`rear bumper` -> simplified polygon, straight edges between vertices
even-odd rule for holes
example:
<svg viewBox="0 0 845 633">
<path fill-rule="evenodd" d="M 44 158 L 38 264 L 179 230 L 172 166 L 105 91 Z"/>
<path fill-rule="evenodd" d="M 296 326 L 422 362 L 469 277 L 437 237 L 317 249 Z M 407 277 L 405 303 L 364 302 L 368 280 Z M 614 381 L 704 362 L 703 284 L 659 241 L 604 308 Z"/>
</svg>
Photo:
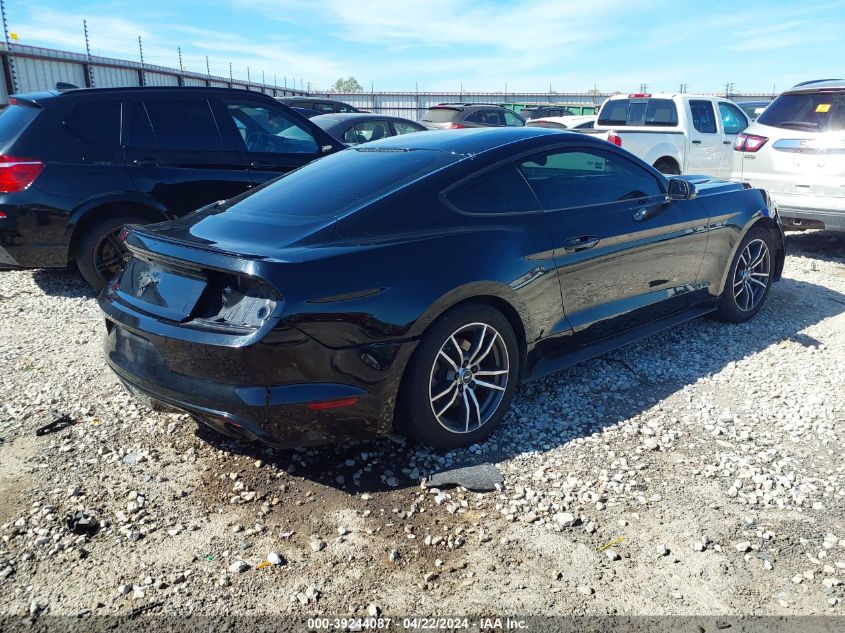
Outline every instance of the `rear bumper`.
<svg viewBox="0 0 845 633">
<path fill-rule="evenodd" d="M 136 396 L 147 397 L 184 411 L 223 433 L 254 439 L 278 447 L 306 446 L 379 436 L 391 431 L 393 406 L 398 388 L 400 363 L 381 363 L 376 357 L 396 360 L 405 347 L 416 343 L 400 343 L 375 350 L 363 348 L 331 350 L 297 331 L 295 340 L 276 344 L 269 351 L 262 342 L 246 348 L 232 348 L 190 343 L 127 328 L 108 319 L 104 353 L 110 367 Z M 311 410 L 309 404 L 357 397 L 355 404 L 329 410 Z M 269 362 L 281 368 L 280 377 L 289 376 L 290 382 L 276 384 L 264 382 L 271 376 L 261 369 Z"/>
<path fill-rule="evenodd" d="M 845 198 L 838 198 L 826 196 L 793 195 L 776 193 L 769 193 L 778 205 L 778 211 L 786 228 L 806 223 L 806 228 L 819 228 L 818 223 L 828 230 L 845 231 Z"/>
</svg>

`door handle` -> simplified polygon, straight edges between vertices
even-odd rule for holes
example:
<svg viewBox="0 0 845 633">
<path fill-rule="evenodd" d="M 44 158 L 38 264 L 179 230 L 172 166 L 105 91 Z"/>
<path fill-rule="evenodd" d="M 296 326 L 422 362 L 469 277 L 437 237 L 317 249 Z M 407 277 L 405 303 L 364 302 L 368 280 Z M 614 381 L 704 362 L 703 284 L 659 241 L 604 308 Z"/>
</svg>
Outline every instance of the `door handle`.
<svg viewBox="0 0 845 633">
<path fill-rule="evenodd" d="M 268 162 L 264 161 L 254 161 L 249 164 L 250 168 L 264 168 L 269 167 L 272 165 Z"/>
<path fill-rule="evenodd" d="M 568 239 L 563 243 L 564 250 L 569 253 L 577 252 L 589 249 L 597 245 L 600 240 L 597 236 L 581 236 Z"/>
<path fill-rule="evenodd" d="M 733 144 L 732 141 L 727 140 L 723 140 L 722 144 L 723 143 L 725 145 L 731 145 Z"/>
<path fill-rule="evenodd" d="M 140 159 L 134 159 L 132 162 L 133 165 L 140 166 L 155 166 L 159 164 L 157 160 L 153 158 L 142 158 Z"/>
<path fill-rule="evenodd" d="M 691 143 L 694 144 L 700 144 L 703 142 L 700 140 L 692 140 Z"/>
</svg>

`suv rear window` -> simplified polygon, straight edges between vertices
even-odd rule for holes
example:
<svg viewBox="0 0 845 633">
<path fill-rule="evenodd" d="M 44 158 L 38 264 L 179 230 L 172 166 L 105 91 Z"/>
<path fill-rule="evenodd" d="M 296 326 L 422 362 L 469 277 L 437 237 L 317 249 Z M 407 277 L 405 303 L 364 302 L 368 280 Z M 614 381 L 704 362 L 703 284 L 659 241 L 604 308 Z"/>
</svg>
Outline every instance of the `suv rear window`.
<svg viewBox="0 0 845 633">
<path fill-rule="evenodd" d="M 431 108 L 424 113 L 422 120 L 435 123 L 441 123 L 450 122 L 456 118 L 460 111 L 452 108 Z"/>
<path fill-rule="evenodd" d="M 265 219 L 270 225 L 276 216 L 316 217 L 338 215 L 371 202 L 416 179 L 455 162 L 462 157 L 444 151 L 432 150 L 405 150 L 365 148 L 361 147 L 344 150 L 311 163 L 245 195 L 233 198 L 227 212 L 236 217 Z M 331 181 L 331 188 L 325 185 Z"/>
<path fill-rule="evenodd" d="M 598 121 L 598 125 L 626 126 L 674 126 L 678 124 L 678 116 L 675 104 L 671 99 L 653 98 L 655 99 L 614 99 L 607 102 L 601 110 Z"/>
<path fill-rule="evenodd" d="M 36 118 L 40 111 L 38 108 L 18 105 L 9 105 L 0 112 L 0 149 L 4 149 L 18 138 L 30 123 Z"/>
<path fill-rule="evenodd" d="M 814 93 L 797 93 L 780 95 L 764 110 L 757 120 L 761 124 L 782 128 L 811 131 L 839 131 L 845 129 L 845 92 L 816 92 Z"/>
</svg>

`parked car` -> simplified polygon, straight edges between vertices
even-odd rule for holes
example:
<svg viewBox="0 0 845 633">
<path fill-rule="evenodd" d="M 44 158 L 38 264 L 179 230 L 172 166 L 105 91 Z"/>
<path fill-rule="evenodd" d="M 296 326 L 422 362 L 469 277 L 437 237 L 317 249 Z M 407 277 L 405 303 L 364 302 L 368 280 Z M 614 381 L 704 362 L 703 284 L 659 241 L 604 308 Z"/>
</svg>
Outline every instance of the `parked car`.
<svg viewBox="0 0 845 633">
<path fill-rule="evenodd" d="M 572 103 L 516 103 L 504 102 L 498 104 L 517 113 L 527 119 L 531 117 L 526 116 L 525 110 L 530 110 L 536 108 L 547 107 L 569 111 L 564 114 L 545 114 L 536 116 L 570 116 L 593 115 L 597 114 L 599 110 L 599 106 L 594 104 Z"/>
<path fill-rule="evenodd" d="M 521 127 L 525 125 L 525 120 L 518 115 L 497 105 L 492 104 L 449 103 L 436 106 L 428 109 L 421 118 L 421 123 L 428 129 L 452 129 L 482 127 Z"/>
<path fill-rule="evenodd" d="M 568 116 L 548 117 L 526 120 L 526 126 L 533 127 L 544 127 L 552 129 L 569 129 L 574 130 L 593 129 L 597 118 L 594 114 L 587 116 Z"/>
<path fill-rule="evenodd" d="M 353 145 L 372 141 L 391 136 L 428 130 L 420 124 L 405 118 L 365 113 L 341 113 L 315 116 L 311 119 L 313 123 L 346 145 Z"/>
<path fill-rule="evenodd" d="M 700 174 L 723 178 L 729 177 L 731 170 L 733 141 L 748 125 L 748 119 L 737 105 L 723 98 L 688 94 L 650 94 L 638 93 L 611 97 L 603 104 L 593 131 L 584 132 L 603 136 L 608 140 L 627 149 L 663 173 L 671 175 L 683 174 Z"/>
<path fill-rule="evenodd" d="M 541 105 L 526 107 L 522 108 L 519 113 L 526 121 L 533 119 L 552 117 L 575 116 L 574 112 L 566 107 L 553 105 Z"/>
<path fill-rule="evenodd" d="M 771 102 L 769 101 L 747 101 L 745 102 L 737 102 L 736 105 L 740 107 L 747 116 L 750 122 L 754 122 Z"/>
<path fill-rule="evenodd" d="M 64 267 L 74 260 L 84 278 L 99 289 L 120 269 L 126 254 L 117 238 L 123 224 L 143 224 L 181 216 L 213 201 L 226 199 L 343 147 L 328 134 L 271 97 L 252 91 L 219 88 L 153 87 L 66 90 L 14 96 L 0 117 L 0 267 Z"/>
<path fill-rule="evenodd" d="M 107 320 L 105 350 L 108 363 L 133 392 L 190 413 L 221 432 L 283 446 L 322 443 L 399 431 L 441 449 L 465 446 L 485 440 L 502 420 L 518 385 L 702 314 L 711 314 L 730 322 L 745 322 L 760 310 L 784 262 L 783 234 L 764 192 L 738 184 L 693 177 L 667 178 L 626 151 L 585 135 L 544 129 L 499 128 L 400 135 L 336 153 L 242 196 L 174 221 L 130 229 L 124 238 L 133 258 L 98 300 Z"/>
<path fill-rule="evenodd" d="M 295 96 L 289 97 L 276 97 L 278 101 L 296 110 L 308 118 L 323 114 L 338 113 L 356 113 L 362 111 L 346 103 L 334 99 L 326 98 Z"/>
<path fill-rule="evenodd" d="M 776 202 L 786 227 L 795 229 L 816 228 L 845 232 L 845 80 L 825 80 L 816 82 L 806 82 L 779 95 L 745 132 L 737 136 L 734 145 L 732 179 L 765 188 Z"/>
</svg>

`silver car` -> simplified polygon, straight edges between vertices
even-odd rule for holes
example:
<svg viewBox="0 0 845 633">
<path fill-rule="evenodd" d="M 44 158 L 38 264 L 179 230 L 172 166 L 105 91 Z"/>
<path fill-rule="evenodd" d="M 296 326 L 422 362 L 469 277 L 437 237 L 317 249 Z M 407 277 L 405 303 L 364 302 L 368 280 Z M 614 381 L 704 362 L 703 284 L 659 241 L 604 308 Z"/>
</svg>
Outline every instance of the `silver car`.
<svg viewBox="0 0 845 633">
<path fill-rule="evenodd" d="M 782 220 L 786 229 L 821 228 L 845 232 L 845 80 L 823 80 L 804 83 L 782 93 L 764 110 L 755 123 L 738 135 L 734 144 L 731 178 L 766 190 L 777 205 Z"/>
</svg>

